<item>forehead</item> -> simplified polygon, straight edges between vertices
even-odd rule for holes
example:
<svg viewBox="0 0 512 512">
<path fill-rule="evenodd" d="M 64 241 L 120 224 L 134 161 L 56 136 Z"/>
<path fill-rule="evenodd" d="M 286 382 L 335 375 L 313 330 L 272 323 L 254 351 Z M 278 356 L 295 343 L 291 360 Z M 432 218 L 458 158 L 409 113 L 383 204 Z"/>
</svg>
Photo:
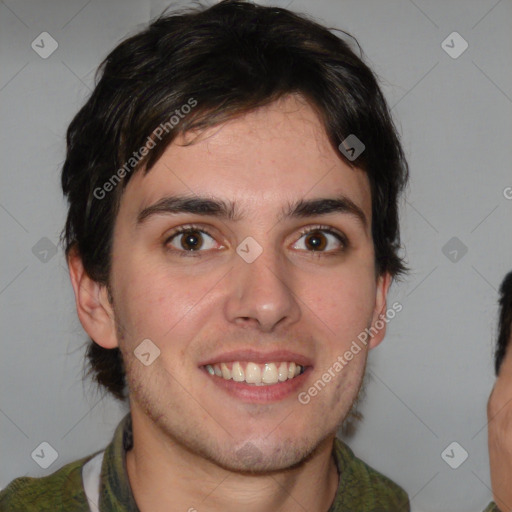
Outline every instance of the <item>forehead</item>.
<svg viewBox="0 0 512 512">
<path fill-rule="evenodd" d="M 364 211 L 367 218 L 371 220 L 371 200 L 369 183 L 366 173 L 345 163 L 330 142 L 323 126 L 313 108 L 299 96 L 288 96 L 276 102 L 195 134 L 190 133 L 179 137 L 169 145 L 149 173 L 138 172 L 128 183 L 122 202 L 135 212 L 158 200 L 167 194 L 182 194 L 214 197 L 236 202 L 240 209 L 268 209 L 281 208 L 284 203 L 300 199 L 342 195 L 348 197 Z"/>
</svg>

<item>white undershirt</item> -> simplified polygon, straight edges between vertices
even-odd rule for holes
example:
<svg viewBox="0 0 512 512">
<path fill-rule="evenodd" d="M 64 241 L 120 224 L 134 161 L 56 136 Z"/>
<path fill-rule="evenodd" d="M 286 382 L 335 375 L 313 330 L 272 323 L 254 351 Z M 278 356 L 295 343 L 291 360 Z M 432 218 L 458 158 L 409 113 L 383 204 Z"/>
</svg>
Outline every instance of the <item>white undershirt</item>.
<svg viewBox="0 0 512 512">
<path fill-rule="evenodd" d="M 99 504 L 100 482 L 101 468 L 104 455 L 104 450 L 95 456 L 84 465 L 82 469 L 82 475 L 83 485 L 87 499 L 91 512 L 99 512 Z"/>
</svg>

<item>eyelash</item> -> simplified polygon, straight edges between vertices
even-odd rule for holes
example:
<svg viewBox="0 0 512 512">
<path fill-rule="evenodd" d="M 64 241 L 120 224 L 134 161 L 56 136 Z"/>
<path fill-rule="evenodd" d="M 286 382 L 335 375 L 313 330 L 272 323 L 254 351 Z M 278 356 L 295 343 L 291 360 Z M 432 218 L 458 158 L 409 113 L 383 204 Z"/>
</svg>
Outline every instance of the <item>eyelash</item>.
<svg viewBox="0 0 512 512">
<path fill-rule="evenodd" d="M 325 233 L 332 235 L 340 242 L 341 246 L 339 249 L 332 251 L 305 251 L 319 257 L 322 256 L 335 256 L 346 251 L 349 246 L 347 237 L 342 233 L 335 230 L 331 227 L 323 225 L 318 225 L 302 229 L 298 240 L 305 235 L 319 231 Z M 169 242 L 179 235 L 195 231 L 207 234 L 209 236 L 213 239 L 215 238 L 208 230 L 201 226 L 191 224 L 176 228 L 164 241 L 164 246 L 169 252 L 177 253 L 181 257 L 200 257 L 202 251 L 191 251 L 172 249 L 168 247 Z"/>
</svg>

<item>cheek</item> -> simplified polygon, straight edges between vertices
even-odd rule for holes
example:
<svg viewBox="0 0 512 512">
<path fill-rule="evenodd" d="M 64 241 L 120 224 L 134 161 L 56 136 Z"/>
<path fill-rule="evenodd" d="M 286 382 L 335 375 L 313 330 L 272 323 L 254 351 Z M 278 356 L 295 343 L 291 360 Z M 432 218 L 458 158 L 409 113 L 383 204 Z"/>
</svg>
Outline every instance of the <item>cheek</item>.
<svg viewBox="0 0 512 512">
<path fill-rule="evenodd" d="M 169 335 L 170 331 L 176 329 L 184 318 L 191 314 L 208 290 L 208 283 L 202 282 L 181 276 L 177 273 L 170 273 L 168 268 L 156 265 L 139 265 L 134 263 L 125 265 L 123 271 L 117 273 L 116 300 L 116 309 L 118 313 L 119 320 L 130 326 L 130 334 L 138 339 L 146 337 L 160 340 Z"/>
<path fill-rule="evenodd" d="M 323 321 L 328 328 L 331 336 L 335 335 L 340 336 L 344 339 L 355 337 L 370 324 L 375 306 L 376 284 L 373 275 L 364 274 L 356 272 L 342 272 L 336 277 L 331 276 L 318 277 L 306 287 L 304 288 L 304 294 L 307 298 L 304 302 L 309 305 L 310 309 Z"/>
</svg>

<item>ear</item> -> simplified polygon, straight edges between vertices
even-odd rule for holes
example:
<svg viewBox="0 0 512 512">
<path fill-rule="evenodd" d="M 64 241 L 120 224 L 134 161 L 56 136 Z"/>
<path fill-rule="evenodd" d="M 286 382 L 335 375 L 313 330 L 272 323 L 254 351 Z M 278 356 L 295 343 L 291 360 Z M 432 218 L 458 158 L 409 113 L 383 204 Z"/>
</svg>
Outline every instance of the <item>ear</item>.
<svg viewBox="0 0 512 512">
<path fill-rule="evenodd" d="M 107 349 L 111 349 L 118 346 L 113 309 L 108 297 L 108 291 L 106 286 L 99 283 L 90 278 L 83 266 L 83 262 L 77 250 L 71 249 L 67 258 L 71 282 L 74 290 L 78 317 L 84 329 L 95 343 Z"/>
<path fill-rule="evenodd" d="M 391 281 L 391 275 L 387 272 L 378 276 L 377 282 L 375 306 L 373 314 L 372 323 L 371 327 L 368 329 L 373 333 L 369 345 L 369 349 L 373 349 L 381 343 L 384 338 L 386 331 L 386 325 L 387 295 Z"/>
</svg>

